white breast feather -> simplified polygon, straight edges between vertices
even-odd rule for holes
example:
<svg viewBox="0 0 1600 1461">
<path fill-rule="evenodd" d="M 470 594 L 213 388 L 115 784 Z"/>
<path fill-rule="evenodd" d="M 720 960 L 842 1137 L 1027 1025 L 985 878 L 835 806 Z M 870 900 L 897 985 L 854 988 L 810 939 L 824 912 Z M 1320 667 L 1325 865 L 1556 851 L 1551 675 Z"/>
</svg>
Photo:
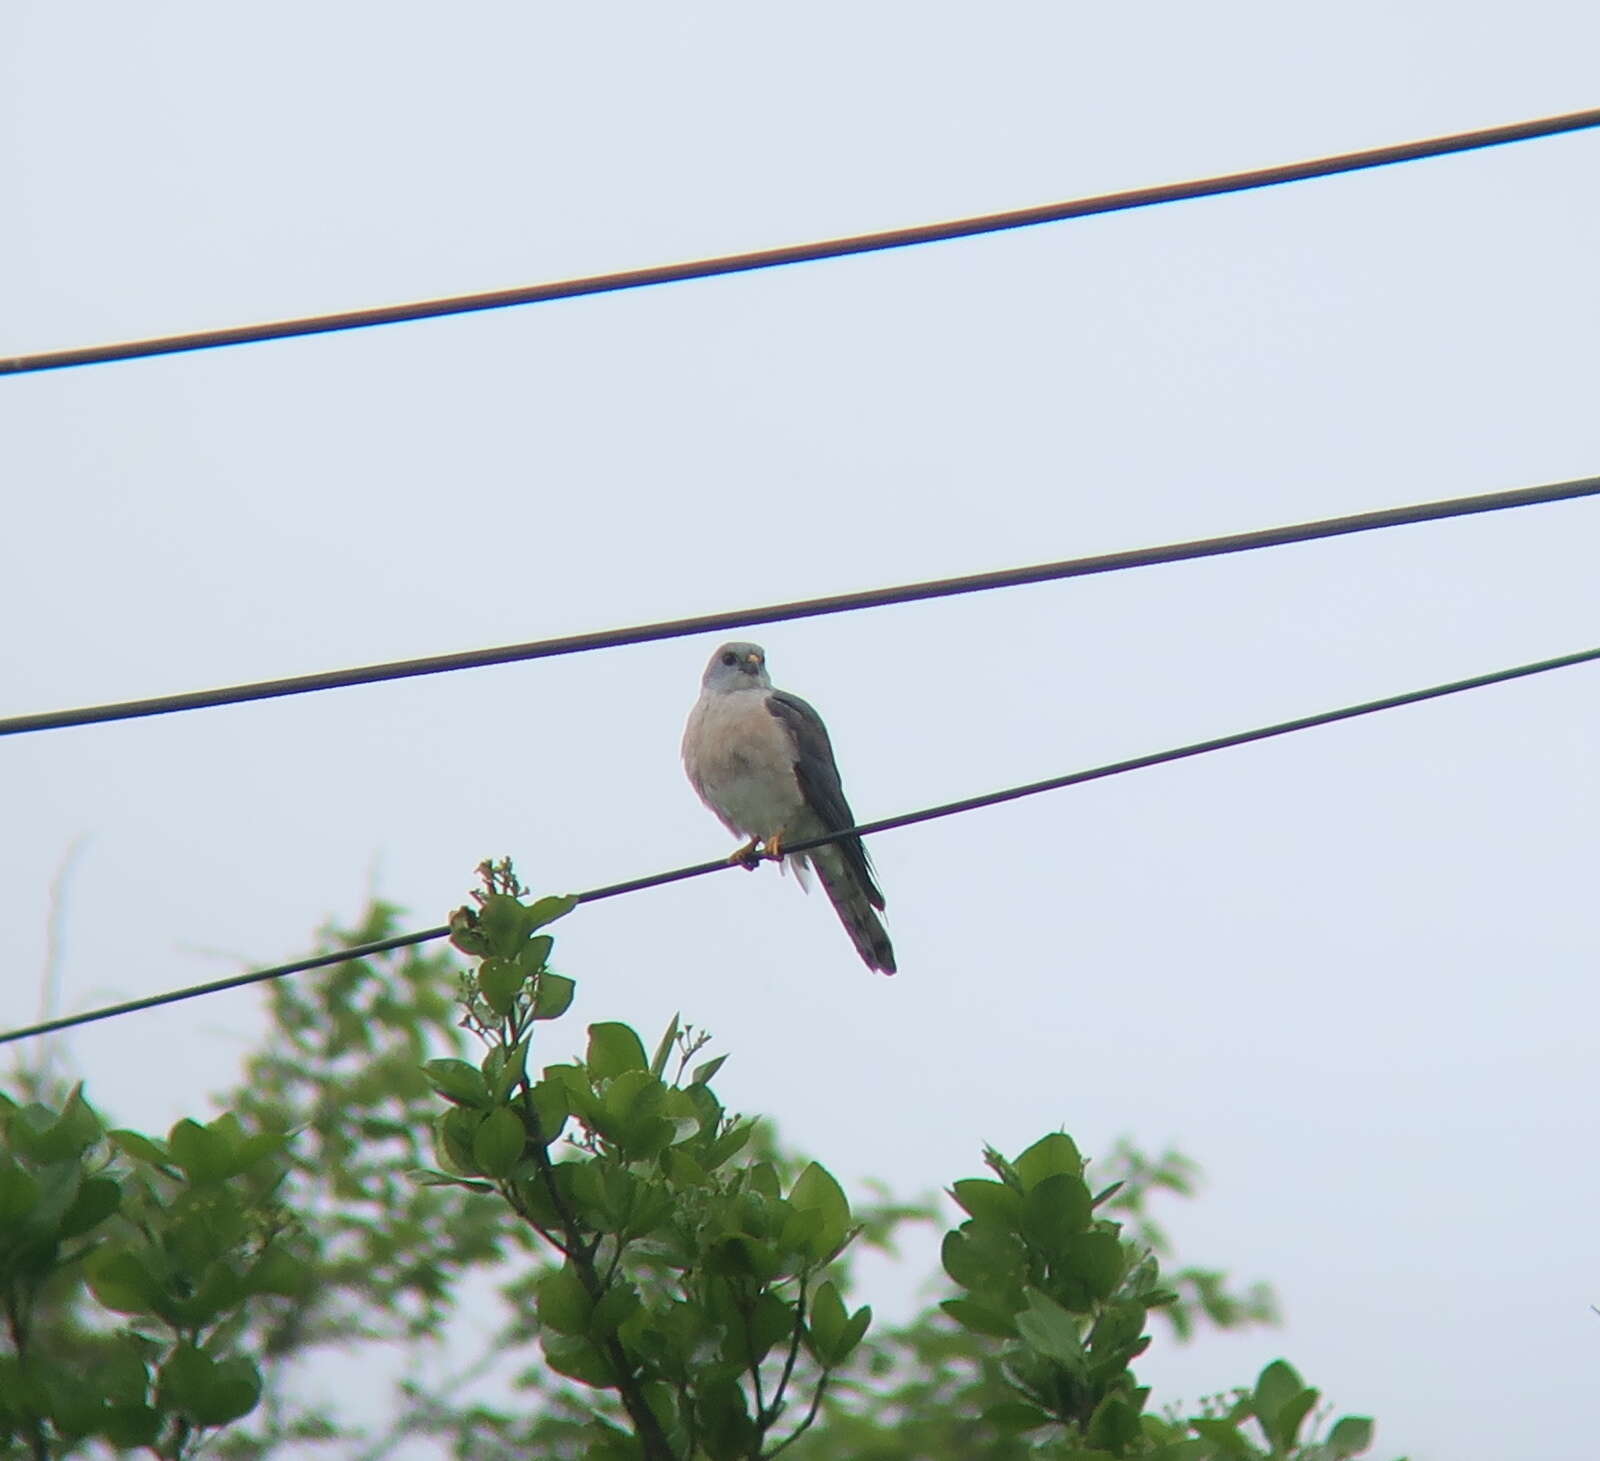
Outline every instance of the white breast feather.
<svg viewBox="0 0 1600 1461">
<path fill-rule="evenodd" d="M 767 691 L 753 690 L 703 695 L 691 713 L 684 737 L 683 755 L 689 778 L 704 802 L 734 834 L 765 839 L 788 832 L 805 805 L 794 772 L 794 748 L 787 732 L 766 707 Z"/>
</svg>

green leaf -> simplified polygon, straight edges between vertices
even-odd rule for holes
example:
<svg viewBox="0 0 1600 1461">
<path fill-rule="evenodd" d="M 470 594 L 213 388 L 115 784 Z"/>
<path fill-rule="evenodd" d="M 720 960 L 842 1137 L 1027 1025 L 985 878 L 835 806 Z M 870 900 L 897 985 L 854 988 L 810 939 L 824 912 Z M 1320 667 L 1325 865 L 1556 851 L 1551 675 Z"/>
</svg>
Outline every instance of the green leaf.
<svg viewBox="0 0 1600 1461">
<path fill-rule="evenodd" d="M 672 1144 L 677 1145 L 695 1141 L 701 1134 L 702 1126 L 700 1108 L 690 1089 L 675 1087 L 666 1087 L 662 1113 L 672 1123 L 674 1135 Z"/>
<path fill-rule="evenodd" d="M 821 1210 L 795 1208 L 792 1203 L 783 1202 L 778 1209 L 780 1216 L 775 1235 L 778 1248 L 784 1252 L 809 1258 L 815 1245 L 820 1244 L 826 1218 Z"/>
<path fill-rule="evenodd" d="M 102 1249 L 89 1260 L 88 1275 L 91 1289 L 106 1308 L 125 1313 L 153 1313 L 161 1303 L 162 1287 L 146 1265 L 133 1252 Z"/>
<path fill-rule="evenodd" d="M 539 1319 L 547 1328 L 564 1335 L 582 1335 L 587 1333 L 594 1307 L 585 1288 L 569 1265 L 548 1274 L 536 1286 L 536 1302 Z"/>
<path fill-rule="evenodd" d="M 422 1067 L 423 1074 L 437 1092 L 458 1105 L 482 1108 L 490 1105 L 490 1096 L 487 1083 L 482 1072 L 464 1060 L 449 1058 L 428 1060 Z"/>
<path fill-rule="evenodd" d="M 479 1112 L 463 1107 L 452 1107 L 437 1114 L 433 1124 L 436 1156 L 442 1168 L 456 1175 L 474 1175 L 476 1171 L 472 1148 L 472 1139 L 482 1118 Z"/>
<path fill-rule="evenodd" d="M 708 1171 L 714 1171 L 743 1149 L 749 1142 L 754 1134 L 754 1123 L 750 1119 L 737 1122 L 708 1145 L 701 1158 Z"/>
<path fill-rule="evenodd" d="M 491 956 L 514 958 L 526 938 L 537 925 L 530 921 L 531 910 L 524 907 L 516 898 L 507 894 L 497 893 L 486 898 L 477 917 L 477 930 L 487 942 Z"/>
<path fill-rule="evenodd" d="M 649 1068 L 651 1074 L 659 1079 L 663 1076 L 667 1062 L 674 1046 L 680 1028 L 679 1015 L 675 1013 L 657 1046 Z"/>
<path fill-rule="evenodd" d="M 206 1125 L 206 1130 L 213 1139 L 221 1166 L 221 1174 L 224 1178 L 236 1175 L 252 1163 L 256 1155 L 277 1149 L 280 1143 L 276 1133 L 263 1133 L 252 1143 L 236 1114 L 225 1112 Z"/>
<path fill-rule="evenodd" d="M 523 1152 L 527 1140 L 522 1120 L 510 1108 L 502 1106 L 492 1110 L 477 1128 L 472 1137 L 473 1162 L 479 1172 L 492 1177 L 503 1178 L 508 1176 Z"/>
<path fill-rule="evenodd" d="M 99 1120 L 81 1097 L 81 1082 L 73 1091 L 59 1115 L 36 1101 L 18 1109 L 10 1124 L 8 1135 L 12 1146 L 24 1156 L 42 1165 L 76 1161 L 101 1133 Z"/>
<path fill-rule="evenodd" d="M 712 1461 L 736 1461 L 750 1454 L 757 1431 L 748 1413 L 746 1398 L 741 1387 L 731 1379 L 702 1384 L 695 1399 L 695 1408 L 703 1447 Z"/>
<path fill-rule="evenodd" d="M 1287 1450 L 1293 1446 L 1300 1425 L 1318 1397 L 1316 1391 L 1307 1388 L 1296 1371 L 1284 1361 L 1278 1360 L 1268 1365 L 1260 1374 L 1251 1401 L 1252 1409 L 1269 1441 L 1275 1448 Z"/>
<path fill-rule="evenodd" d="M 609 1080 L 602 1098 L 598 1124 L 603 1135 L 625 1149 L 630 1160 L 657 1155 L 669 1143 L 673 1128 L 657 1116 L 665 1104 L 666 1088 L 658 1078 L 641 1069 L 629 1069 Z M 662 1137 L 661 1127 L 665 1128 L 664 1137 L 656 1145 L 653 1138 Z"/>
<path fill-rule="evenodd" d="M 1102 1231 L 1090 1231 L 1076 1236 L 1059 1264 L 1059 1271 L 1064 1278 L 1076 1279 L 1081 1285 L 1088 1301 L 1105 1300 L 1117 1287 L 1129 1257 L 1128 1251 L 1115 1234 Z"/>
<path fill-rule="evenodd" d="M 1374 1433 L 1374 1424 L 1370 1418 L 1354 1416 L 1344 1416 L 1331 1428 L 1323 1447 L 1341 1461 L 1366 1451 L 1372 1444 Z"/>
<path fill-rule="evenodd" d="M 311 1266 L 295 1256 L 280 1244 L 266 1248 L 250 1269 L 247 1281 L 251 1293 L 270 1293 L 290 1297 L 297 1297 L 309 1291 L 316 1273 Z"/>
<path fill-rule="evenodd" d="M 249 1216 L 237 1190 L 222 1188 L 215 1191 L 207 1190 L 204 1201 L 191 1201 L 173 1209 L 161 1239 L 166 1252 L 179 1266 L 188 1269 L 190 1278 L 197 1279 L 203 1270 L 225 1256 L 231 1248 L 246 1238 L 250 1225 Z"/>
<path fill-rule="evenodd" d="M 1076 1376 L 1085 1373 L 1085 1359 L 1077 1323 L 1071 1314 L 1047 1294 L 1029 1287 L 1026 1292 L 1027 1308 L 1016 1315 L 1017 1329 L 1023 1340 L 1036 1352 L 1065 1366 Z"/>
<path fill-rule="evenodd" d="M 1139 1413 L 1125 1395 L 1114 1393 L 1104 1397 L 1093 1412 L 1085 1436 L 1091 1446 L 1103 1449 L 1115 1455 L 1121 1455 L 1141 1433 Z"/>
<path fill-rule="evenodd" d="M 229 1175 L 230 1155 L 226 1141 L 220 1134 L 190 1119 L 184 1119 L 176 1123 L 169 1132 L 167 1144 L 174 1160 L 185 1173 L 191 1183 L 203 1185 L 222 1181 Z"/>
<path fill-rule="evenodd" d="M 270 1130 L 266 1130 L 244 1137 L 235 1149 L 231 1166 L 231 1174 L 236 1175 L 249 1170 L 264 1158 L 281 1152 L 288 1144 L 288 1134 Z"/>
<path fill-rule="evenodd" d="M 74 1148 L 73 1155 L 79 1155 L 101 1137 L 104 1128 L 99 1118 L 83 1097 L 83 1084 L 80 1080 L 73 1088 L 64 1107 L 55 1128 L 68 1137 Z"/>
<path fill-rule="evenodd" d="M 836 1366 L 845 1362 L 864 1336 L 871 1322 L 872 1312 L 870 1305 L 865 1305 L 852 1315 L 836 1347 L 833 1362 Z"/>
<path fill-rule="evenodd" d="M 1016 1160 L 1014 1165 L 1026 1192 L 1050 1176 L 1063 1175 L 1081 1177 L 1083 1161 L 1072 1139 L 1063 1133 L 1058 1132 L 1048 1135 L 1025 1150 Z"/>
<path fill-rule="evenodd" d="M 248 1285 L 245 1279 L 230 1267 L 219 1263 L 208 1267 L 200 1284 L 191 1292 L 175 1295 L 169 1293 L 160 1311 L 161 1317 L 179 1328 L 199 1329 L 215 1323 L 240 1305 L 248 1295 Z"/>
<path fill-rule="evenodd" d="M 1002 1182 L 989 1179 L 965 1179 L 956 1182 L 950 1190 L 951 1197 L 972 1217 L 990 1220 L 1013 1229 L 1020 1228 L 1023 1203 L 1022 1194 Z"/>
<path fill-rule="evenodd" d="M 475 1179 L 455 1176 L 435 1171 L 421 1170 L 410 1173 L 413 1182 L 422 1187 L 456 1187 L 479 1193 L 491 1193 L 497 1190 L 492 1183 Z"/>
<path fill-rule="evenodd" d="M 588 1071 L 582 1066 L 569 1063 L 561 1063 L 544 1067 L 543 1080 L 557 1083 L 566 1089 L 573 1104 L 573 1113 L 580 1113 L 585 1103 L 593 1104 L 594 1096 Z"/>
<path fill-rule="evenodd" d="M 590 1418 L 585 1434 L 589 1438 L 582 1452 L 582 1461 L 645 1461 L 646 1454 L 642 1444 L 636 1437 L 621 1430 L 603 1417 L 595 1415 Z M 670 1431 L 671 1427 L 664 1423 L 663 1428 Z"/>
<path fill-rule="evenodd" d="M 163 1417 L 156 1409 L 144 1404 L 121 1404 L 109 1406 L 99 1432 L 118 1449 L 131 1450 L 152 1445 L 160 1433 Z"/>
<path fill-rule="evenodd" d="M 973 1300 L 960 1298 L 942 1301 L 939 1306 L 942 1310 L 968 1330 L 996 1338 L 1009 1339 L 1017 1337 L 1017 1328 L 1013 1317 Z"/>
<path fill-rule="evenodd" d="M 531 1090 L 533 1106 L 538 1125 L 538 1138 L 546 1147 L 558 1139 L 568 1118 L 572 1113 L 572 1103 L 568 1087 L 564 1082 L 547 1078 L 534 1084 Z"/>
<path fill-rule="evenodd" d="M 193 1344 L 185 1342 L 178 1345 L 162 1367 L 157 1377 L 158 1401 L 163 1408 L 178 1410 L 194 1416 L 204 1399 L 215 1365 L 213 1360 Z"/>
<path fill-rule="evenodd" d="M 745 1233 L 732 1233 L 712 1240 L 703 1248 L 703 1261 L 707 1270 L 720 1276 L 745 1279 L 752 1278 L 763 1283 L 771 1280 L 781 1268 L 781 1259 L 772 1245 Z"/>
<path fill-rule="evenodd" d="M 171 1158 L 162 1145 L 132 1130 L 118 1129 L 108 1133 L 110 1139 L 129 1157 L 146 1164 L 165 1168 L 171 1164 Z"/>
<path fill-rule="evenodd" d="M 728 1057 L 724 1055 L 720 1055 L 702 1063 L 695 1067 L 691 1076 L 691 1085 L 706 1085 L 722 1067 Z"/>
<path fill-rule="evenodd" d="M 662 1156 L 662 1168 L 669 1180 L 676 1186 L 703 1186 L 709 1179 L 709 1175 L 701 1165 L 677 1147 L 668 1149 Z"/>
<path fill-rule="evenodd" d="M 503 1103 L 513 1088 L 526 1079 L 526 1062 L 530 1041 L 525 1038 L 510 1046 L 494 1046 L 485 1055 L 481 1068 L 491 1101 L 496 1104 Z"/>
<path fill-rule="evenodd" d="M 1213 1443 L 1221 1455 L 1241 1461 L 1257 1461 L 1261 1454 L 1240 1431 L 1233 1421 L 1211 1418 L 1192 1418 L 1189 1423 L 1192 1430 L 1199 1436 Z"/>
<path fill-rule="evenodd" d="M 149 1382 L 148 1367 L 136 1348 L 140 1341 L 128 1335 L 122 1342 L 123 1346 L 97 1361 L 94 1376 L 97 1389 L 103 1397 L 115 1404 L 142 1404 L 147 1397 Z"/>
<path fill-rule="evenodd" d="M 734 1328 L 737 1356 L 744 1365 L 759 1364 L 777 1344 L 791 1339 L 799 1319 L 793 1305 L 769 1291 L 758 1294 L 741 1317 L 741 1321 Z"/>
<path fill-rule="evenodd" d="M 1251 1399 L 1254 1412 L 1259 1419 L 1275 1415 L 1282 1406 L 1296 1397 L 1305 1387 L 1299 1374 L 1284 1360 L 1276 1360 L 1267 1365 L 1260 1373 Z"/>
<path fill-rule="evenodd" d="M 1022 1433 L 1051 1423 L 1052 1417 L 1039 1407 L 1020 1400 L 1000 1402 L 989 1407 L 982 1413 L 981 1419 L 990 1426 L 1008 1433 Z"/>
<path fill-rule="evenodd" d="M 1029 1242 L 1040 1247 L 1052 1262 L 1056 1261 L 1073 1246 L 1090 1222 L 1092 1207 L 1089 1189 L 1080 1176 L 1058 1173 L 1041 1179 L 1030 1187 L 1021 1201 L 1021 1232 Z"/>
<path fill-rule="evenodd" d="M 628 1025 L 617 1022 L 605 1022 L 590 1025 L 586 1063 L 592 1076 L 599 1078 L 615 1077 L 627 1071 L 647 1071 L 648 1067 L 643 1046 L 637 1034 Z"/>
<path fill-rule="evenodd" d="M 533 1009 L 533 1019 L 538 1020 L 550 1020 L 560 1017 L 571 1007 L 575 994 L 575 980 L 547 970 L 539 975 Z"/>
<path fill-rule="evenodd" d="M 823 1225 L 809 1245 L 810 1255 L 819 1261 L 829 1260 L 846 1240 L 851 1222 L 850 1208 L 842 1189 L 830 1173 L 818 1163 L 812 1161 L 799 1175 L 789 1193 L 789 1201 L 799 1210 L 820 1212 Z"/>
<path fill-rule="evenodd" d="M 548 935 L 537 935 L 529 939 L 517 956 L 517 961 L 526 974 L 531 975 L 541 974 L 553 949 L 554 939 Z"/>
<path fill-rule="evenodd" d="M 58 1229 L 60 1237 L 73 1237 L 88 1231 L 118 1210 L 121 1200 L 121 1188 L 119 1182 L 109 1177 L 99 1176 L 86 1179 L 62 1219 Z"/>
<path fill-rule="evenodd" d="M 596 1388 L 611 1388 L 615 1383 L 615 1372 L 602 1351 L 586 1337 L 546 1334 L 541 1339 L 547 1362 L 557 1372 Z"/>
<path fill-rule="evenodd" d="M 1089 1347 L 1098 1357 L 1119 1360 L 1124 1365 L 1148 1346 L 1148 1340 L 1143 1336 L 1148 1313 L 1143 1303 L 1136 1300 L 1128 1300 L 1103 1307 L 1091 1329 Z"/>
<path fill-rule="evenodd" d="M 82 1437 L 101 1431 L 106 1415 L 106 1403 L 102 1396 L 92 1393 L 78 1376 L 63 1372 L 51 1376 L 48 1381 L 49 1409 L 56 1431 L 66 1438 Z"/>
<path fill-rule="evenodd" d="M 826 1367 L 832 1366 L 834 1353 L 844 1337 L 848 1323 L 847 1313 L 834 1283 L 828 1280 L 817 1287 L 811 1298 L 807 1339 L 812 1352 L 818 1363 Z"/>
<path fill-rule="evenodd" d="M 255 1408 L 261 1396 L 262 1379 L 254 1364 L 244 1357 L 234 1357 L 216 1363 L 206 1380 L 199 1404 L 191 1413 L 199 1424 L 206 1427 L 223 1426 L 242 1417 Z"/>
<path fill-rule="evenodd" d="M 1020 1286 L 1026 1262 L 1026 1256 L 1020 1241 L 1010 1232 L 991 1223 L 981 1223 L 975 1219 L 947 1233 L 941 1248 L 942 1264 L 951 1278 L 993 1307 L 1020 1307 L 1023 1301 Z"/>
<path fill-rule="evenodd" d="M 630 1283 L 615 1278 L 594 1306 L 590 1321 L 589 1333 L 592 1338 L 599 1339 L 611 1334 L 636 1311 L 642 1306 L 637 1290 Z"/>
<path fill-rule="evenodd" d="M 0 1223 L 16 1226 L 33 1211 L 40 1198 L 40 1184 L 32 1174 L 13 1159 L 4 1156 L 0 1161 Z"/>
<path fill-rule="evenodd" d="M 1281 1439 L 1278 1443 L 1283 1449 L 1292 1449 L 1296 1446 L 1299 1429 L 1320 1398 L 1320 1392 L 1314 1388 L 1306 1388 L 1282 1407 L 1278 1414 L 1276 1423 Z"/>
<path fill-rule="evenodd" d="M 528 931 L 530 932 L 553 922 L 571 912 L 579 903 L 575 895 L 545 896 L 534 902 L 528 910 Z"/>
<path fill-rule="evenodd" d="M 518 959 L 505 955 L 496 955 L 484 961 L 477 970 L 477 984 L 480 995 L 495 1015 L 503 1019 L 509 1013 L 525 983 L 527 976 Z"/>
</svg>

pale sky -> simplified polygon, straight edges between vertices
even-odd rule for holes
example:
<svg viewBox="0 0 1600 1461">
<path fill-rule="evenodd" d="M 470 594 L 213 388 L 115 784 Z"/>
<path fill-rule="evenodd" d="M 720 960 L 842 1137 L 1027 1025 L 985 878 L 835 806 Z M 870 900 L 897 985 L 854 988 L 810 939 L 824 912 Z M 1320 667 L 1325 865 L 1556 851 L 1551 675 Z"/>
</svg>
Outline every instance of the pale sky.
<svg viewBox="0 0 1600 1461">
<path fill-rule="evenodd" d="M 1360 175 L 852 260 L 380 330 L 0 380 L 0 472 L 6 511 L 4 715 L 190 689 L 1158 543 L 1600 472 L 1594 345 L 1600 326 L 1600 135 L 1582 134 Z M 1150 1352 L 1138 1367 L 1159 1401 L 1196 1399 L 1285 1356 L 1340 1409 L 1377 1417 L 1377 1456 L 1429 1461 L 1590 1461 L 1600 1355 L 1596 1057 L 1596 669 L 1588 667 L 876 838 L 900 976 L 868 975 L 824 903 L 768 870 L 708 878 L 579 910 L 558 932 L 580 999 L 547 1059 L 593 1020 L 624 1018 L 652 1037 L 675 1010 L 716 1032 L 722 1094 L 840 1173 L 918 1192 L 978 1172 L 983 1142 L 1013 1151 L 1063 1124 L 1087 1152 L 1175 1143 L 1207 1169 L 1201 1198 L 1165 1212 L 1184 1257 L 1278 1286 L 1285 1326 Z M 0 15 L 0 354 L 495 288 L 993 211 L 1594 107 L 1600 12 L 1587 5 L 847 6 L 195 5 L 66 7 L 14 0 Z M 296 956 L 327 916 L 353 917 L 372 888 L 432 925 L 463 899 L 479 858 L 510 852 L 542 891 L 580 889 L 722 854 L 730 841 L 683 780 L 677 742 L 712 640 L 691 640 L 4 742 L 1 1025 L 35 1018 L 51 881 L 79 838 L 65 912 L 63 1005 L 81 1009 Z M 873 817 L 1600 643 L 1592 501 L 1201 563 L 760 629 L 774 678 L 826 716 L 857 813 Z M 81 1030 L 60 1049 L 119 1122 L 153 1129 L 205 1108 L 260 1028 L 258 993 L 240 992 Z M 932 1240 L 866 1299 L 901 1313 L 936 1258 Z"/>
</svg>

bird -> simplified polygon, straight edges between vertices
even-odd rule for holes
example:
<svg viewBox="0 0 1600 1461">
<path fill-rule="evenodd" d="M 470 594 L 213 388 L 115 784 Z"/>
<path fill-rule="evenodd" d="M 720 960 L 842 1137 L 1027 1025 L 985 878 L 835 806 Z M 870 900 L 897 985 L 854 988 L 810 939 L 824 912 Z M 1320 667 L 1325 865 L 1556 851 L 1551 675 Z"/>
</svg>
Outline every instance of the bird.
<svg viewBox="0 0 1600 1461">
<path fill-rule="evenodd" d="M 826 727 L 814 708 L 799 697 L 772 687 L 763 648 L 750 642 L 729 642 L 714 651 L 702 678 L 702 692 L 689 716 L 681 748 L 686 772 L 699 797 L 733 834 L 751 839 L 728 860 L 753 867 L 761 854 L 784 865 L 792 864 L 803 889 L 808 867 L 813 868 L 856 949 L 869 969 L 891 975 L 896 972 L 895 954 L 878 912 L 886 906 L 865 847 L 856 835 L 800 853 L 784 853 L 783 846 L 854 826 Z"/>
</svg>

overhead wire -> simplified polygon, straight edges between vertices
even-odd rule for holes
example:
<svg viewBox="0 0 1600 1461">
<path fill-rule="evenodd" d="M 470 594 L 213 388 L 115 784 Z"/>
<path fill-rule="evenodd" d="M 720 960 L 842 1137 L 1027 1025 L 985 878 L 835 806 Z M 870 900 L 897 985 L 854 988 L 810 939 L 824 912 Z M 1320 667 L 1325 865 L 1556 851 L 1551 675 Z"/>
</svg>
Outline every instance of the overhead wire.
<svg viewBox="0 0 1600 1461">
<path fill-rule="evenodd" d="M 803 852 L 851 837 L 866 836 L 965 813 L 1011 801 L 1248 744 L 1600 660 L 1600 646 L 1225 735 L 865 823 L 824 835 L 782 845 L 783 855 Z M 1 1045 L 445 938 L 451 930 L 443 925 L 412 933 L 358 945 L 209 982 L 41 1022 L 0 1033 Z M 741 864 L 721 858 L 604 886 L 575 895 L 579 904 L 593 903 L 721 871 Z"/>
<path fill-rule="evenodd" d="M 1600 127 L 1600 108 L 1246 171 L 905 228 L 513 288 L 86 347 L 0 358 L 0 375 L 15 375 L 358 329 L 617 292 L 946 241 L 1079 218 L 1241 192 L 1483 149 Z"/>
<path fill-rule="evenodd" d="M 1389 528 L 1600 495 L 1600 476 L 1411 505 L 1210 538 L 690 617 L 509 645 L 315 673 L 252 683 L 0 719 L 0 737 L 140 718 L 511 663 L 556 657 L 733 629 L 1220 556 Z"/>
</svg>

